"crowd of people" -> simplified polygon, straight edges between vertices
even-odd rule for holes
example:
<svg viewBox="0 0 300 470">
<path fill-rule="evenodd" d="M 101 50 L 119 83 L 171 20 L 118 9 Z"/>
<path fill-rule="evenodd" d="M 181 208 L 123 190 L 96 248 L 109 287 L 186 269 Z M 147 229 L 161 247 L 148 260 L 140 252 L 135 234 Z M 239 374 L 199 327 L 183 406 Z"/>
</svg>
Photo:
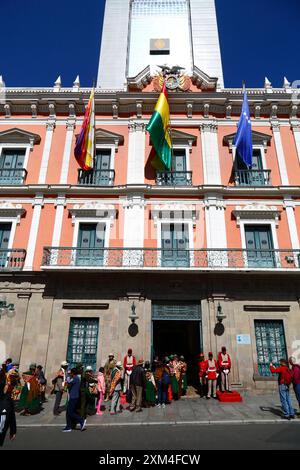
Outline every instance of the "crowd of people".
<svg viewBox="0 0 300 470">
<path fill-rule="evenodd" d="M 66 426 L 63 432 L 70 432 L 79 424 L 82 431 L 86 429 L 86 417 L 95 414 L 101 416 L 104 410 L 108 410 L 112 416 L 125 410 L 141 412 L 144 407 L 153 407 L 164 408 L 174 400 L 178 400 L 187 393 L 187 381 L 188 367 L 184 357 L 173 354 L 162 357 L 155 357 L 152 363 L 141 359 L 137 360 L 133 353 L 132 349 L 128 349 L 123 361 L 116 360 L 114 354 L 110 353 L 104 367 L 99 368 L 98 372 L 94 371 L 91 366 L 83 367 L 82 363 L 70 368 L 68 361 L 63 361 L 51 382 L 51 394 L 55 395 L 53 412 L 56 416 L 66 411 Z M 47 382 L 41 365 L 30 364 L 28 370 L 21 374 L 19 370 L 19 365 L 8 358 L 0 370 L 0 445 L 2 445 L 8 428 L 10 428 L 10 437 L 14 439 L 16 432 L 15 411 L 27 416 L 39 413 L 47 400 L 46 395 Z M 206 359 L 203 353 L 198 355 L 199 396 L 207 399 L 217 398 L 217 389 L 222 393 L 231 393 L 230 386 L 231 358 L 224 346 L 215 359 L 211 351 Z M 283 412 L 283 419 L 295 419 L 295 411 L 291 403 L 290 388 L 292 384 L 300 408 L 300 366 L 292 356 L 288 361 L 281 358 L 279 368 L 270 363 L 270 372 L 278 375 L 279 394 Z"/>
</svg>

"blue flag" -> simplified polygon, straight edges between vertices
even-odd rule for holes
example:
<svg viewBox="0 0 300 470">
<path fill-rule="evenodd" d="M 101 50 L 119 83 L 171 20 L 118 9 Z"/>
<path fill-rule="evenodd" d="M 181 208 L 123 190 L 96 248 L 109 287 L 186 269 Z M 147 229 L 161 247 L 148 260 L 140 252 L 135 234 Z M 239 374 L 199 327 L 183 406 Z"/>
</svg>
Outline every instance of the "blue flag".
<svg viewBox="0 0 300 470">
<path fill-rule="evenodd" d="M 253 153 L 252 140 L 252 132 L 250 116 L 250 112 L 247 98 L 247 94 L 245 90 L 244 95 L 242 110 L 234 143 L 236 147 L 238 154 L 240 158 L 248 168 L 252 168 L 252 157 Z"/>
</svg>

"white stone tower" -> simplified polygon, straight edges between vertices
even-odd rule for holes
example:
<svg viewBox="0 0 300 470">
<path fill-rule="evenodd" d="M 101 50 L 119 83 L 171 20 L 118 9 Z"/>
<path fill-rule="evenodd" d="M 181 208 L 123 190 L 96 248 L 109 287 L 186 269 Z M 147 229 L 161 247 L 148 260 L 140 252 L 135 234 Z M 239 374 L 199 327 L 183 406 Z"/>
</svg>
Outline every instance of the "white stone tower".
<svg viewBox="0 0 300 470">
<path fill-rule="evenodd" d="M 153 68 L 162 64 L 183 66 L 189 74 L 195 65 L 204 72 L 213 77 L 218 77 L 220 85 L 223 86 L 223 75 L 216 13 L 215 0 L 106 0 L 102 37 L 97 86 L 103 89 L 123 89 L 128 76 L 132 77 L 136 75 L 149 65 Z"/>
</svg>

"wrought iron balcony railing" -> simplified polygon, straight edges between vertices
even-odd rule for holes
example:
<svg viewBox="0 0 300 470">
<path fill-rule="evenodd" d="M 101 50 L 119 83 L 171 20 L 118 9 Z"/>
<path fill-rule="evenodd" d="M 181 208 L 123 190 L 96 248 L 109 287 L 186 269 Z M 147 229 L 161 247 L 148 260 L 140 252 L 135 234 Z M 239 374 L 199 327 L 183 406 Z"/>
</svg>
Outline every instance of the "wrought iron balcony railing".
<svg viewBox="0 0 300 470">
<path fill-rule="evenodd" d="M 97 186 L 114 186 L 115 170 L 95 170 L 85 171 L 79 168 L 78 173 L 78 185 Z"/>
<path fill-rule="evenodd" d="M 157 171 L 156 174 L 156 184 L 162 186 L 191 186 L 192 184 L 192 172 L 190 171 L 173 171 L 175 172 L 167 171 Z"/>
<path fill-rule="evenodd" d="M 0 249 L 0 272 L 3 271 L 20 271 L 23 269 L 25 261 L 26 255 L 26 250 L 22 249 Z"/>
<path fill-rule="evenodd" d="M 0 185 L 19 185 L 23 184 L 26 178 L 27 174 L 27 173 L 26 169 L 22 168 L 23 169 L 2 169 L 4 168 L 0 169 Z"/>
<path fill-rule="evenodd" d="M 221 249 L 177 250 L 171 250 L 144 248 L 96 248 L 92 249 L 65 247 L 45 247 L 42 264 L 43 268 L 101 268 L 107 269 L 122 268 L 145 268 L 149 269 L 174 268 L 181 268 L 195 270 L 212 270 L 216 269 L 239 270 L 260 270 L 277 269 L 288 271 L 300 268 L 300 250 L 261 250 Z"/>
<path fill-rule="evenodd" d="M 265 186 L 271 184 L 271 180 L 270 176 L 271 174 L 271 170 L 235 170 L 235 184 L 239 186 Z"/>
</svg>

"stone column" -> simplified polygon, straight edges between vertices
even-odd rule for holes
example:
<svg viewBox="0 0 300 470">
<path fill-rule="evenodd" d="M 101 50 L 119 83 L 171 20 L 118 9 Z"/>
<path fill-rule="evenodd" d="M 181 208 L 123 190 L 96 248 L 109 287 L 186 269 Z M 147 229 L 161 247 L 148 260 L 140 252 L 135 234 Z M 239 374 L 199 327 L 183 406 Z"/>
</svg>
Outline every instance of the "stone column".
<svg viewBox="0 0 300 470">
<path fill-rule="evenodd" d="M 73 136 L 73 134 L 75 126 L 76 119 L 71 119 L 67 121 L 67 127 L 65 144 L 63 156 L 62 166 L 60 178 L 60 184 L 66 184 L 67 182 L 71 152 Z"/>
<path fill-rule="evenodd" d="M 299 250 L 300 247 L 297 226 L 294 212 L 295 206 L 294 200 L 289 196 L 285 196 L 284 199 L 284 209 L 285 207 L 288 222 L 289 230 L 291 241 L 292 249 L 295 250 Z"/>
<path fill-rule="evenodd" d="M 134 194 L 131 196 L 129 196 L 123 200 L 124 214 L 124 248 L 143 248 L 144 244 L 144 234 L 145 212 L 145 201 L 143 195 Z"/>
<path fill-rule="evenodd" d="M 57 247 L 59 246 L 63 221 L 64 209 L 66 205 L 66 201 L 65 194 L 58 194 L 55 204 L 56 210 L 55 220 L 53 234 L 52 241 L 52 245 L 53 247 Z"/>
<path fill-rule="evenodd" d="M 300 120 L 296 121 L 291 122 L 292 129 L 295 141 L 299 163 L 300 165 Z"/>
<path fill-rule="evenodd" d="M 132 184 L 139 185 L 144 184 L 145 180 L 145 124 L 140 122 L 131 122 L 129 125 L 129 132 L 128 155 L 127 180 L 127 184 Z"/>
<path fill-rule="evenodd" d="M 55 127 L 55 119 L 49 119 L 47 123 L 46 124 L 46 134 L 43 152 L 40 171 L 39 175 L 38 184 L 44 184 L 46 180 L 47 171 L 48 169 L 48 165 L 50 154 L 53 135 L 53 134 Z"/>
<path fill-rule="evenodd" d="M 204 181 L 204 185 L 221 185 L 221 177 L 219 156 L 219 152 L 217 134 L 218 127 L 217 122 L 213 120 L 211 121 L 206 120 L 200 126 L 201 131 L 202 151 L 203 159 Z"/>
<path fill-rule="evenodd" d="M 273 132 L 275 145 L 277 156 L 280 173 L 281 180 L 281 184 L 285 186 L 289 185 L 288 173 L 287 172 L 286 163 L 283 148 L 281 136 L 280 131 L 280 126 L 278 121 L 271 121 L 272 128 Z"/>
<path fill-rule="evenodd" d="M 43 194 L 37 194 L 34 200 L 33 205 L 33 212 L 27 249 L 26 259 L 25 260 L 24 270 L 33 270 L 33 264 L 36 246 L 38 232 L 41 213 L 42 208 L 44 204 Z"/>
</svg>

